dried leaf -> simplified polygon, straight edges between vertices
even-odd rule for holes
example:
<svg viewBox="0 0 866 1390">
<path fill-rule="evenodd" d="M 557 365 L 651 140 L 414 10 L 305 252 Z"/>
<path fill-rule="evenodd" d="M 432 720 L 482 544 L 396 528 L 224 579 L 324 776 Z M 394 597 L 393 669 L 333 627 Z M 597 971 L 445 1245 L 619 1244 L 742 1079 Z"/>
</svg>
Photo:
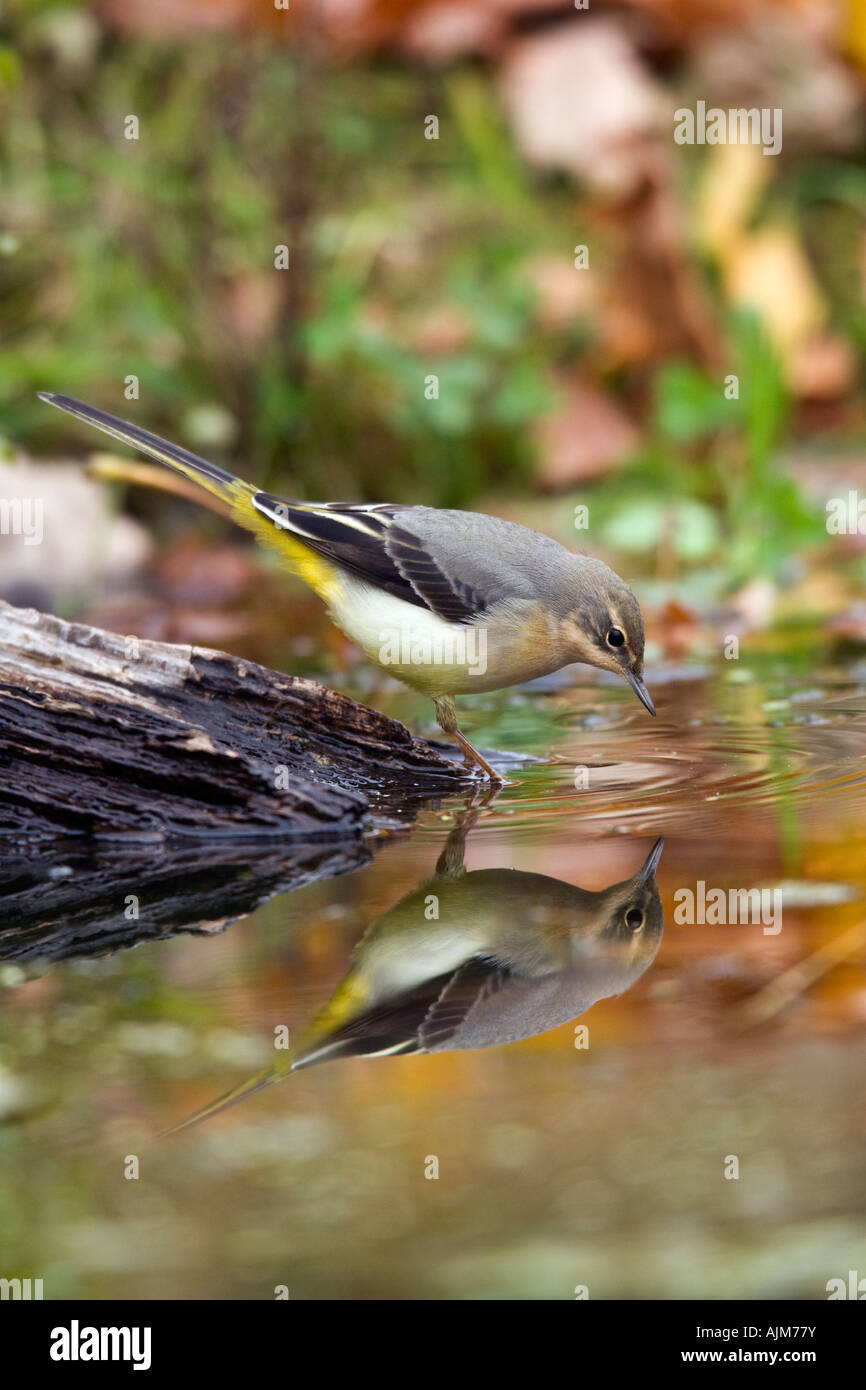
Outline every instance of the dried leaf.
<svg viewBox="0 0 866 1390">
<path fill-rule="evenodd" d="M 626 196 L 643 178 L 646 145 L 654 141 L 661 122 L 661 101 L 658 90 L 619 23 L 604 18 L 588 24 L 561 28 L 516 42 L 507 57 L 501 76 L 501 92 L 520 150 L 529 162 L 541 168 L 567 171 L 608 195 Z"/>
<path fill-rule="evenodd" d="M 639 441 L 638 431 L 613 398 L 589 382 L 578 380 L 569 383 L 561 408 L 541 420 L 535 431 L 540 460 L 537 479 L 543 488 L 565 488 L 577 481 L 604 474 L 625 460 L 636 448 Z"/>
</svg>

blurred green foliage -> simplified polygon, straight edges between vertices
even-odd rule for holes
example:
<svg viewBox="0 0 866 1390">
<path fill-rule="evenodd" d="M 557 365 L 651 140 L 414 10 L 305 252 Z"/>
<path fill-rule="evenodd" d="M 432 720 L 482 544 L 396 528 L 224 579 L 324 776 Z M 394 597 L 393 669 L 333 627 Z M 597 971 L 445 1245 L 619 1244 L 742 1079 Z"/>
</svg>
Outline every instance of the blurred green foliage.
<svg viewBox="0 0 866 1390">
<path fill-rule="evenodd" d="M 539 216 L 526 225 L 530 197 L 510 156 L 489 90 L 473 78 L 418 77 L 400 69 L 319 71 L 266 40 L 197 37 L 194 43 L 123 40 L 69 30 L 72 12 L 39 6 L 18 13 L 0 65 L 4 202 L 0 232 L 0 303 L 5 336 L 0 402 L 7 432 L 45 450 L 80 435 L 34 399 L 40 387 L 81 395 L 196 446 L 233 454 L 252 476 L 315 496 L 396 494 L 464 505 L 482 486 L 522 474 L 529 459 L 524 427 L 552 401 L 545 373 L 556 348 L 531 331 L 532 295 L 519 273 L 521 258 L 537 241 Z M 465 320 L 458 346 L 416 346 L 418 321 L 444 302 Z M 424 139 L 424 117 L 431 110 L 450 113 L 448 143 Z M 572 234 L 549 214 L 568 205 L 561 191 L 547 201 L 547 241 Z M 124 401 L 124 379 L 140 377 L 140 406 Z M 290 268 L 274 269 L 275 247 L 290 247 Z M 123 138 L 128 114 L 139 115 L 139 139 Z M 425 399 L 425 380 L 439 376 L 439 400 Z"/>
<path fill-rule="evenodd" d="M 777 357 L 754 316 L 742 312 L 730 324 L 734 365 L 730 397 L 720 389 L 719 381 L 691 363 L 671 361 L 657 372 L 650 441 L 632 469 L 620 477 L 600 502 L 601 532 L 607 543 L 619 549 L 656 551 L 667 546 L 681 564 L 704 565 L 722 558 L 727 584 L 739 584 L 756 574 L 776 574 L 788 554 L 819 544 L 826 535 L 822 517 L 806 500 L 794 479 L 785 470 L 782 451 L 787 441 L 791 404 Z"/>
</svg>

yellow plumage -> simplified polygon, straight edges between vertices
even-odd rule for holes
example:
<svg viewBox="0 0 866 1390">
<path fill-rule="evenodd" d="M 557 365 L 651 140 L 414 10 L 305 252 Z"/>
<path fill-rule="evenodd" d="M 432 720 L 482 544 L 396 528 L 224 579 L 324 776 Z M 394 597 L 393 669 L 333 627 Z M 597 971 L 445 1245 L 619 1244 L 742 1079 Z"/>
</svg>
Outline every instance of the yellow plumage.
<svg viewBox="0 0 866 1390">
<path fill-rule="evenodd" d="M 250 491 L 232 503 L 231 518 L 254 533 L 262 544 L 277 554 L 282 565 L 309 585 L 329 606 L 338 601 L 342 591 L 342 582 L 338 571 L 331 563 L 288 532 L 277 530 L 272 521 L 257 511 L 250 500 L 254 490 L 246 484 L 241 484 Z"/>
<path fill-rule="evenodd" d="M 132 448 L 145 453 L 206 490 L 228 505 L 232 519 L 255 534 L 261 543 L 276 552 L 285 568 L 298 576 L 329 604 L 339 596 L 342 587 L 338 571 L 329 561 L 257 511 L 251 501 L 257 490 L 251 485 L 183 449 L 148 432 L 70 398 L 40 393 L 41 398 L 107 433 Z M 296 506 L 303 510 L 303 502 Z"/>
</svg>

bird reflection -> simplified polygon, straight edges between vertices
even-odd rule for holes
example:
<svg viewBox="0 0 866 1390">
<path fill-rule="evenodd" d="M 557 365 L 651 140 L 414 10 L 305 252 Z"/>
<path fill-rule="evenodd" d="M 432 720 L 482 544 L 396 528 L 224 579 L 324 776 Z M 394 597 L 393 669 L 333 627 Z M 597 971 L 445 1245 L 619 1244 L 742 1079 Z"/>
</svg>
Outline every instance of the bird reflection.
<svg viewBox="0 0 866 1390">
<path fill-rule="evenodd" d="M 433 876 L 370 925 L 355 949 L 350 969 L 299 1041 L 277 1064 L 227 1093 L 167 1132 L 172 1133 L 213 1115 L 296 1070 L 339 1058 L 378 1057 L 490 1047 L 525 1039 L 573 1020 L 601 999 L 622 993 L 638 979 L 655 958 L 664 925 L 655 875 L 665 841 L 659 838 L 635 875 L 599 891 L 588 891 L 547 876 L 508 869 L 465 870 L 464 851 L 470 818 L 451 832 Z"/>
</svg>

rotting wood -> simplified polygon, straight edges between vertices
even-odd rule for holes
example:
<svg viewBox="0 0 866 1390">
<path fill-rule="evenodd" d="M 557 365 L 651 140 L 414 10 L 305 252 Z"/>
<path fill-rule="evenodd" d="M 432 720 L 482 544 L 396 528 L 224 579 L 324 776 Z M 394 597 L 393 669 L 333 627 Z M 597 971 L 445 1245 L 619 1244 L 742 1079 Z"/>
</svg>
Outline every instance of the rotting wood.
<svg viewBox="0 0 866 1390">
<path fill-rule="evenodd" d="M 0 962 L 24 965 L 34 962 L 96 956 L 185 933 L 214 935 L 270 899 L 315 881 L 358 870 L 371 860 L 371 841 L 356 836 L 339 840 L 276 845 L 272 839 L 240 842 L 189 840 L 158 845 L 137 841 L 124 844 L 75 838 L 32 850 L 9 848 L 0 857 Z"/>
<path fill-rule="evenodd" d="M 459 766 L 392 719 L 312 681 L 277 672 L 219 651 L 126 637 L 0 602 L 0 843 L 76 834 L 116 837 L 287 836 L 311 839 L 359 834 L 370 825 L 370 806 L 398 822 L 410 822 L 419 806 L 457 790 L 462 779 Z"/>
</svg>

